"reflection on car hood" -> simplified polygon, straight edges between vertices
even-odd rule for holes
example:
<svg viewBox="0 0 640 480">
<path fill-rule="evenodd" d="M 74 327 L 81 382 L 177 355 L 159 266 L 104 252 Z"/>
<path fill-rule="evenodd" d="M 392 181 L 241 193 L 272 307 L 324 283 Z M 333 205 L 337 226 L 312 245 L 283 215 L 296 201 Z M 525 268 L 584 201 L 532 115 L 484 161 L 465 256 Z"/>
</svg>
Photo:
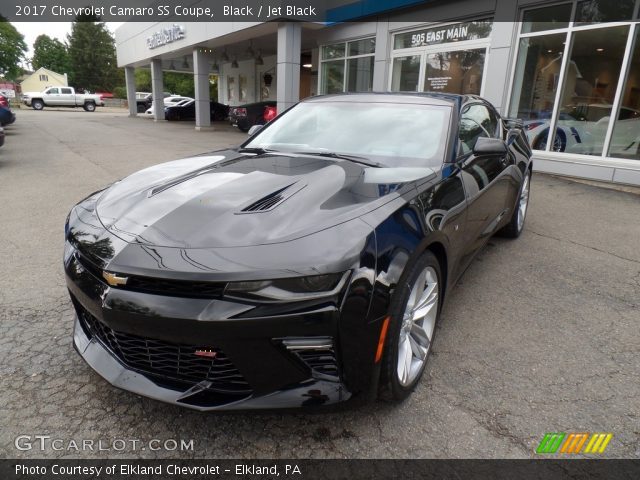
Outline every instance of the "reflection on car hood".
<svg viewBox="0 0 640 480">
<path fill-rule="evenodd" d="M 394 199 L 404 191 L 413 188 L 412 181 L 435 175 L 433 169 L 373 168 L 347 161 L 303 155 L 275 154 L 249 155 L 230 150 L 161 164 L 138 172 L 113 185 L 100 198 L 97 204 L 97 213 L 104 226 L 113 234 L 128 242 L 159 246 L 186 248 L 232 247 L 276 243 L 295 239 L 352 219 Z"/>
</svg>

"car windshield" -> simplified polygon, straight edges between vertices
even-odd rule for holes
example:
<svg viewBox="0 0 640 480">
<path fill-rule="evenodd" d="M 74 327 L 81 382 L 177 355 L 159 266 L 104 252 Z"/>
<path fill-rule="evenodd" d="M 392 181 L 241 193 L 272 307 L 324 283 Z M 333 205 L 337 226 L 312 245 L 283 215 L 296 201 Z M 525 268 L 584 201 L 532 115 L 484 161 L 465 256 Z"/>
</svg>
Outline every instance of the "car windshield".
<svg viewBox="0 0 640 480">
<path fill-rule="evenodd" d="M 442 164 L 448 136 L 451 109 L 446 106 L 415 104 L 369 103 L 336 101 L 300 103 L 258 133 L 244 147 L 250 149 L 261 149 L 291 152 L 352 155 L 366 158 L 385 167 L 407 167 L 438 166 Z"/>
</svg>

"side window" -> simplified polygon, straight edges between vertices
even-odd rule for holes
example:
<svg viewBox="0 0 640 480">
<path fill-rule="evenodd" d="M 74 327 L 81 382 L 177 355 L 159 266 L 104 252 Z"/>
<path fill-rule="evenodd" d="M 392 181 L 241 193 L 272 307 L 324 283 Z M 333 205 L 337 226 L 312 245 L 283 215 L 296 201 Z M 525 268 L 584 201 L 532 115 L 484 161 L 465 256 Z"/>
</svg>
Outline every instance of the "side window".
<svg viewBox="0 0 640 480">
<path fill-rule="evenodd" d="M 49 94 L 57 94 L 59 93 L 59 89 L 57 88 L 51 88 L 46 92 Z"/>
<path fill-rule="evenodd" d="M 463 116 L 460 121 L 459 134 L 459 144 L 458 155 L 460 156 L 469 154 L 473 149 L 478 138 L 483 137 L 487 137 L 489 136 L 485 129 L 480 124 L 474 120 Z"/>
<path fill-rule="evenodd" d="M 480 104 L 473 104 L 468 106 L 468 110 L 466 114 L 463 111 L 463 117 L 467 117 L 472 119 L 482 126 L 486 132 L 488 136 L 495 137 L 497 129 L 497 119 L 493 113 L 485 106 Z"/>
<path fill-rule="evenodd" d="M 72 94 L 72 90 L 69 88 L 62 88 L 61 91 L 62 94 Z"/>
<path fill-rule="evenodd" d="M 459 131 L 459 137 L 460 141 L 458 155 L 466 155 L 472 151 L 478 138 L 483 137 L 496 137 L 498 128 L 498 119 L 495 113 L 482 104 L 472 104 L 464 107 L 462 113 Z"/>
</svg>

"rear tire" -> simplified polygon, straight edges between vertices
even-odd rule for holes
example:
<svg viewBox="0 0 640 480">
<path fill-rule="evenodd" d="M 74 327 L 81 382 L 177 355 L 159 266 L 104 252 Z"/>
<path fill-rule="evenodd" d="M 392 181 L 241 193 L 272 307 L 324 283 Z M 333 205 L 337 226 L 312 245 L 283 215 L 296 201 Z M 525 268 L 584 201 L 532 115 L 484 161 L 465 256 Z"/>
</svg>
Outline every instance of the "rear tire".
<svg viewBox="0 0 640 480">
<path fill-rule="evenodd" d="M 96 104 L 93 102 L 86 102 L 83 107 L 85 111 L 90 112 L 94 112 L 96 109 Z"/>
<path fill-rule="evenodd" d="M 530 193 L 531 170 L 527 169 L 521 186 L 516 204 L 511 218 L 508 224 L 498 232 L 500 236 L 514 239 L 519 237 L 523 230 L 529 205 Z"/>
<path fill-rule="evenodd" d="M 32 108 L 39 111 L 43 110 L 44 106 L 44 102 L 41 100 L 33 100 L 32 103 Z"/>
<path fill-rule="evenodd" d="M 379 397 L 385 401 L 398 402 L 407 398 L 418 384 L 424 372 L 431 350 L 436 326 L 440 313 L 442 286 L 442 276 L 438 260 L 432 252 L 427 250 L 412 264 L 408 265 L 399 282 L 393 297 L 390 312 L 390 318 L 381 367 Z"/>
</svg>

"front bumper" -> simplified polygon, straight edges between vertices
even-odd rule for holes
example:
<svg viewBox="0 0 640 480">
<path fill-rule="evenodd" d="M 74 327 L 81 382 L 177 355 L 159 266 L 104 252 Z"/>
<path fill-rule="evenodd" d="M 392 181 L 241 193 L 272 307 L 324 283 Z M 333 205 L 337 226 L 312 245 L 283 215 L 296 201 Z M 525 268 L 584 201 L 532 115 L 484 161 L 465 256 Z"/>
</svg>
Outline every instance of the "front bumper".
<svg viewBox="0 0 640 480">
<path fill-rule="evenodd" d="M 95 272 L 88 269 L 77 253 L 67 251 L 65 258 L 66 281 L 76 312 L 74 332 L 74 347 L 91 367 L 114 386 L 158 400 L 199 410 L 268 409 L 277 408 L 314 407 L 338 403 L 351 399 L 352 393 L 344 382 L 338 341 L 338 324 L 340 313 L 338 306 L 322 305 L 308 309 L 304 313 L 258 314 L 260 309 L 223 300 L 184 298 L 134 292 L 108 286 Z M 206 360 L 194 356 L 196 351 L 214 350 L 218 355 L 207 367 Z M 329 342 L 330 346 L 306 351 L 304 343 L 320 339 Z M 295 342 L 302 344 L 304 352 L 295 350 Z"/>
<path fill-rule="evenodd" d="M 209 391 L 201 384 L 182 390 L 169 388 L 156 383 L 146 376 L 128 368 L 118 361 L 114 356 L 102 343 L 95 339 L 89 339 L 76 315 L 73 341 L 74 347 L 91 368 L 111 384 L 116 387 L 157 400 L 202 411 L 225 410 L 287 408 L 295 407 L 328 405 L 338 403 L 351 397 L 340 383 L 313 379 L 293 387 L 258 396 L 251 395 L 241 398 L 220 403 L 220 397 Z"/>
</svg>

